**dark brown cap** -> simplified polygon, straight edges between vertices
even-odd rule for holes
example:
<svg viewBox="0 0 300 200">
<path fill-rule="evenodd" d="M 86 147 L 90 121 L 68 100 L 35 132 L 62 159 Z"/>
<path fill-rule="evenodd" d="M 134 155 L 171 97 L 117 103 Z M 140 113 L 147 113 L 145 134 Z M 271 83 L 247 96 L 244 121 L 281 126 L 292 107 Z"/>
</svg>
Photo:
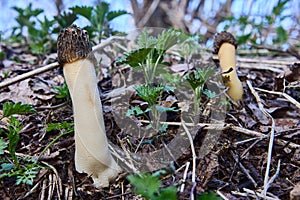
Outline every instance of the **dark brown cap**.
<svg viewBox="0 0 300 200">
<path fill-rule="evenodd" d="M 230 33 L 226 31 L 222 31 L 222 32 L 216 34 L 214 40 L 214 53 L 216 53 L 217 54 L 222 44 L 226 42 L 231 44 L 235 46 L 236 49 L 237 47 L 237 42 L 233 35 Z"/>
<path fill-rule="evenodd" d="M 89 39 L 87 31 L 81 29 L 73 23 L 72 25 L 68 27 L 61 30 L 57 40 L 57 47 L 58 61 L 60 64 L 64 64 L 73 62 L 77 60 L 86 58 L 92 50 L 91 46 L 89 42 Z"/>
</svg>

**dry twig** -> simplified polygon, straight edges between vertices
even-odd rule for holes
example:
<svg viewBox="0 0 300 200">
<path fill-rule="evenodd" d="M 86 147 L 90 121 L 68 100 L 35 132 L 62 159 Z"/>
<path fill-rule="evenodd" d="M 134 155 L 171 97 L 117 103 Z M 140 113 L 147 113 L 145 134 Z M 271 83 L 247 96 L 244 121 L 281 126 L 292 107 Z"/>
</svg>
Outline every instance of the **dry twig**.
<svg viewBox="0 0 300 200">
<path fill-rule="evenodd" d="M 190 193 L 190 199 L 193 200 L 194 200 L 194 190 L 196 186 L 196 158 L 197 158 L 194 145 L 192 136 L 184 122 L 182 122 L 182 125 L 189 139 L 191 147 L 193 161 L 192 162 L 192 180 L 193 186 Z"/>
<path fill-rule="evenodd" d="M 248 80 L 247 79 L 247 84 L 252 94 L 253 94 L 262 113 L 271 119 L 272 123 L 271 128 L 269 145 L 268 152 L 267 164 L 264 181 L 264 188 L 262 192 L 263 196 L 266 197 L 267 191 L 269 187 L 270 182 L 269 177 L 270 165 L 271 167 L 272 152 L 274 140 L 275 121 L 274 120 L 272 116 L 265 110 L 263 105 L 259 96 L 253 87 L 250 81 Z"/>
</svg>

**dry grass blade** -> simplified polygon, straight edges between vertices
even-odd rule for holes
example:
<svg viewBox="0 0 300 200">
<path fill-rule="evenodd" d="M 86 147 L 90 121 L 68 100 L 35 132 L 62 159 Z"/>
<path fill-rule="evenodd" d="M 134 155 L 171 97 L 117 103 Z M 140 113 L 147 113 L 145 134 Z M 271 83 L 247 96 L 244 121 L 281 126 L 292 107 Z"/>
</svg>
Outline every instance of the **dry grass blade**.
<svg viewBox="0 0 300 200">
<path fill-rule="evenodd" d="M 193 186 L 190 193 L 190 199 L 193 200 L 194 200 L 194 190 L 196 186 L 196 158 L 197 158 L 194 145 L 192 136 L 184 122 L 182 122 L 182 125 L 189 139 L 191 147 L 193 161 L 192 162 L 192 182 Z"/>
<path fill-rule="evenodd" d="M 269 175 L 271 163 L 272 156 L 272 152 L 274 140 L 275 121 L 274 120 L 272 116 L 265 110 L 260 98 L 258 94 L 253 87 L 250 81 L 247 80 L 247 84 L 251 92 L 254 96 L 260 109 L 264 115 L 271 119 L 272 123 L 271 127 L 269 144 L 268 151 L 267 165 L 265 174 L 264 183 L 264 188 L 262 192 L 264 199 L 266 197 L 270 182 L 269 181 Z"/>
<path fill-rule="evenodd" d="M 284 97 L 293 104 L 300 109 L 300 103 L 298 102 L 293 98 L 289 95 L 283 92 L 270 91 L 258 88 L 254 88 L 257 90 L 267 93 L 271 94 L 282 95 Z"/>
</svg>

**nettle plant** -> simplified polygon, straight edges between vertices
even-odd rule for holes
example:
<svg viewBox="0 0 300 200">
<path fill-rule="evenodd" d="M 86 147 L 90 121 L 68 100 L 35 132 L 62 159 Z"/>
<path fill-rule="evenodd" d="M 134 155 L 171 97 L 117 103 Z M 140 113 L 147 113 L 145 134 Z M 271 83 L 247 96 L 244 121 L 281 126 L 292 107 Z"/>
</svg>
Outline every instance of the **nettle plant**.
<svg viewBox="0 0 300 200">
<path fill-rule="evenodd" d="M 136 85 L 134 87 L 136 93 L 141 99 L 145 101 L 148 105 L 146 109 L 141 108 L 141 106 L 133 106 L 127 111 L 126 116 L 142 116 L 150 123 L 145 127 L 148 129 L 153 129 L 156 131 L 164 132 L 168 129 L 168 124 L 162 122 L 161 117 L 164 113 L 171 112 L 180 112 L 177 107 L 169 107 L 163 106 L 163 98 L 164 94 L 173 94 L 185 87 L 189 87 L 192 89 L 194 96 L 194 114 L 196 115 L 200 113 L 199 108 L 201 101 L 201 94 L 205 94 L 209 98 L 216 98 L 216 93 L 204 89 L 204 86 L 208 79 L 214 75 L 215 71 L 212 67 L 200 66 L 203 68 L 190 71 L 188 70 L 186 76 L 175 76 L 164 69 L 169 65 L 166 58 L 173 52 L 180 55 L 188 65 L 196 66 L 192 60 L 192 55 L 199 51 L 199 47 L 198 38 L 195 37 L 174 29 L 165 30 L 156 36 L 150 36 L 146 28 L 144 29 L 137 39 L 137 44 L 138 48 L 132 51 L 124 53 L 124 56 L 117 60 L 117 63 L 130 65 L 135 70 L 141 71 L 144 76 L 145 83 Z"/>
<path fill-rule="evenodd" d="M 114 19 L 128 13 L 124 10 L 112 11 L 109 10 L 109 4 L 105 2 L 100 2 L 96 7 L 78 6 L 69 8 L 70 12 L 63 12 L 60 16 L 56 16 L 52 19 L 48 19 L 45 15 L 42 19 L 38 17 L 45 11 L 41 9 L 33 9 L 31 2 L 26 8 L 14 7 L 12 8 L 19 14 L 15 19 L 18 24 L 13 29 L 9 41 L 14 42 L 23 42 L 29 46 L 29 50 L 34 54 L 39 55 L 49 53 L 55 49 L 56 43 L 55 39 L 60 30 L 71 25 L 77 18 L 83 17 L 87 19 L 87 25 L 84 29 L 88 31 L 90 38 L 99 43 L 101 39 L 108 37 L 115 34 L 119 34 L 121 33 L 111 28 L 109 23 Z"/>
<path fill-rule="evenodd" d="M 3 103 L 3 115 L 0 120 L 7 118 L 7 124 L 6 128 L 0 128 L 0 153 L 1 157 L 0 162 L 0 179 L 6 177 L 16 177 L 16 184 L 24 183 L 29 185 L 33 184 L 33 180 L 38 172 L 38 171 L 42 166 L 38 164 L 34 158 L 30 156 L 18 156 L 16 153 L 16 149 L 20 138 L 20 134 L 24 127 L 21 122 L 17 117 L 17 116 L 28 114 L 36 113 L 36 112 L 31 105 L 18 103 L 8 103 Z M 5 152 L 8 151 L 8 153 Z"/>
</svg>

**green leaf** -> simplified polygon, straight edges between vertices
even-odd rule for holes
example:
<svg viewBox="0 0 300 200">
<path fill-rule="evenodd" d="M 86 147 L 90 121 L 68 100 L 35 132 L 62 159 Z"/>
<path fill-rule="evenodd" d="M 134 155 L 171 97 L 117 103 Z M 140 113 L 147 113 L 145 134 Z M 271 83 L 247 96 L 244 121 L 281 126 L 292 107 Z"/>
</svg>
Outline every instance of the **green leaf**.
<svg viewBox="0 0 300 200">
<path fill-rule="evenodd" d="M 144 85 L 140 85 L 134 86 L 134 88 L 139 96 L 144 100 L 150 105 L 150 107 L 154 105 L 157 101 L 159 96 L 162 92 L 164 88 L 163 86 L 152 87 L 148 85 L 142 84 Z"/>
<path fill-rule="evenodd" d="M 222 198 L 218 196 L 217 196 L 215 192 L 209 191 L 211 192 L 206 192 L 200 195 L 197 199 L 198 200 L 222 200 Z"/>
<path fill-rule="evenodd" d="M 173 107 L 169 108 L 163 106 L 157 105 L 155 106 L 156 110 L 157 110 L 161 112 L 167 112 L 170 111 L 177 112 L 180 111 L 175 109 L 177 108 Z"/>
<path fill-rule="evenodd" d="M 176 187 L 170 186 L 172 187 L 169 187 L 161 189 L 160 193 L 159 193 L 158 197 L 154 198 L 157 200 L 177 200 L 177 194 L 176 196 L 177 190 L 176 192 Z"/>
<path fill-rule="evenodd" d="M 149 199 L 153 199 L 155 192 L 157 192 L 158 191 L 160 186 L 161 186 L 161 182 L 157 176 L 153 176 L 149 173 L 145 173 L 140 175 L 139 174 L 129 175 L 127 178 L 129 181 L 134 187 L 134 191 L 138 194 L 142 195 L 144 197 Z"/>
<path fill-rule="evenodd" d="M 1 173 L 3 171 L 10 171 L 11 170 L 16 166 L 12 163 L 2 163 L 1 166 L 1 171 L 0 169 Z"/>
<path fill-rule="evenodd" d="M 7 135 L 9 140 L 8 146 L 8 150 L 13 159 L 15 164 L 18 166 L 18 159 L 16 155 L 16 147 L 19 141 L 19 133 L 23 128 L 24 127 L 20 124 L 22 123 L 14 117 L 12 116 L 11 115 L 8 121 L 9 125 L 8 127 L 7 127 L 9 131 Z"/>
<path fill-rule="evenodd" d="M 157 39 L 155 37 L 151 36 L 150 37 L 146 29 L 144 29 L 139 36 L 137 40 L 138 47 L 141 49 L 146 48 L 146 49 L 149 48 L 154 48 L 154 47 L 157 43 Z"/>
<path fill-rule="evenodd" d="M 20 103 L 22 102 L 15 103 L 7 102 L 3 104 L 3 117 L 8 117 L 15 114 L 22 114 L 37 113 L 37 111 L 31 106 L 33 105 L 25 104 Z"/>
<path fill-rule="evenodd" d="M 126 54 L 115 62 L 122 64 L 127 64 L 131 66 L 132 67 L 138 67 L 142 64 L 145 63 L 146 59 L 148 55 L 152 50 L 152 48 L 141 48 L 143 49 L 139 49 L 131 51 L 127 53 L 124 53 Z"/>
<path fill-rule="evenodd" d="M 185 78 L 189 83 L 193 90 L 194 90 L 199 87 L 203 87 L 206 81 L 214 75 L 214 71 L 212 67 L 208 67 L 206 68 L 200 68 L 202 69 L 197 68 L 196 70 L 192 71 L 185 76 Z"/>
<path fill-rule="evenodd" d="M 4 139 L 2 138 L 0 138 L 0 155 L 4 154 L 4 151 L 7 147 L 7 145 Z"/>
<path fill-rule="evenodd" d="M 77 19 L 77 17 L 75 13 L 70 13 L 62 12 L 64 13 L 59 16 L 55 16 L 54 18 L 56 22 L 57 21 L 59 25 L 60 26 L 56 28 L 51 32 L 55 33 L 59 33 L 61 29 L 69 26 Z"/>
<path fill-rule="evenodd" d="M 251 36 L 251 33 L 248 34 L 240 36 L 237 36 L 237 40 L 238 44 L 246 44 L 248 40 Z"/>
<path fill-rule="evenodd" d="M 211 99 L 216 97 L 217 96 L 216 92 L 206 89 L 203 91 L 203 95 L 204 94 L 209 98 Z"/>
<path fill-rule="evenodd" d="M 287 41 L 288 37 L 288 35 L 285 29 L 281 26 L 280 26 L 276 28 L 277 37 L 274 41 L 274 42 L 279 43 L 283 43 Z"/>
<path fill-rule="evenodd" d="M 128 14 L 128 12 L 124 10 L 120 10 L 116 11 L 111 11 L 107 13 L 107 20 L 110 21 L 116 18 L 125 14 Z"/>
<path fill-rule="evenodd" d="M 70 99 L 70 94 L 66 83 L 64 83 L 63 86 L 54 86 L 54 88 L 57 92 L 58 93 L 54 96 L 57 98 L 62 99 L 67 98 L 65 99 Z"/>
<path fill-rule="evenodd" d="M 69 8 L 69 9 L 73 11 L 73 13 L 80 15 L 84 17 L 89 20 L 91 20 L 92 17 L 92 13 L 93 7 L 89 6 L 77 6 Z"/>
<path fill-rule="evenodd" d="M 64 129 L 69 132 L 69 131 L 73 131 L 74 130 L 73 126 L 74 128 L 74 122 L 70 122 L 62 121 L 64 122 L 54 123 L 50 123 L 46 124 L 47 128 L 46 126 L 46 131 L 48 132 L 53 131 L 62 130 Z"/>
<path fill-rule="evenodd" d="M 158 34 L 157 41 L 157 48 L 160 54 L 164 53 L 166 51 L 173 46 L 177 44 L 181 44 L 182 43 L 190 37 L 188 35 L 176 30 L 172 29 L 168 29 L 167 31 L 163 31 L 159 36 Z"/>
<path fill-rule="evenodd" d="M 283 0 L 285 1 L 280 0 L 276 3 L 278 4 L 273 8 L 272 13 L 273 14 L 276 16 L 278 16 L 283 12 L 285 4 L 288 3 L 289 0 Z"/>
<path fill-rule="evenodd" d="M 128 117 L 132 115 L 137 116 L 145 113 L 139 106 L 135 106 L 131 108 L 126 112 L 126 116 Z"/>
</svg>

